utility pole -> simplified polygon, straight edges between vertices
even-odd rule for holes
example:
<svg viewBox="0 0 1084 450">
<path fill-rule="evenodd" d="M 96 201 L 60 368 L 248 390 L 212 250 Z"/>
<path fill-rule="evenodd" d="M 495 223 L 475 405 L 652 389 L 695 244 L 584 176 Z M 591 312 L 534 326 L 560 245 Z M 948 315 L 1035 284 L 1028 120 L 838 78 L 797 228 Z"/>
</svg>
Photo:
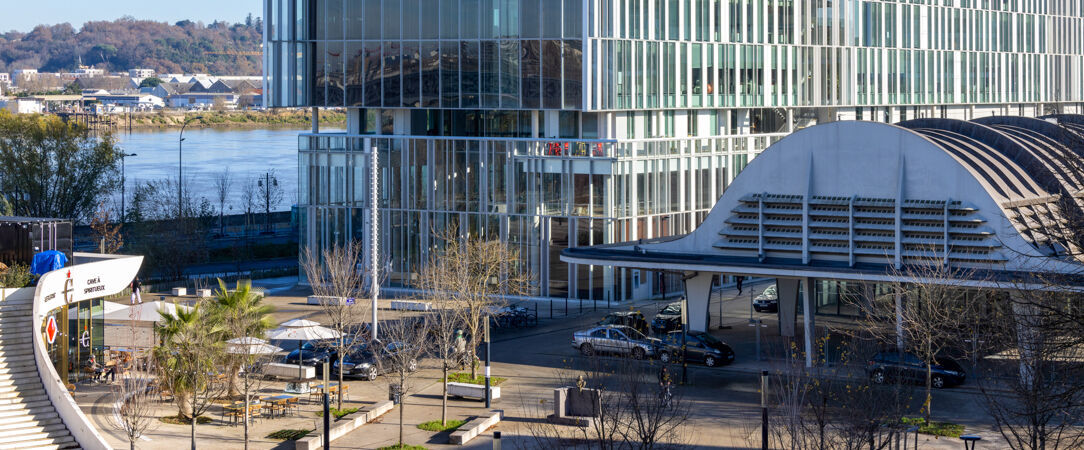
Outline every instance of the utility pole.
<svg viewBox="0 0 1084 450">
<path fill-rule="evenodd" d="M 265 232 L 269 232 L 271 230 L 270 221 L 270 198 L 272 194 L 271 191 L 272 187 L 277 187 L 277 178 L 273 177 L 270 172 L 265 172 L 265 180 L 258 180 L 258 186 L 262 188 L 265 198 Z"/>
<path fill-rule="evenodd" d="M 378 335 L 378 305 L 380 270 L 378 251 L 379 241 L 378 202 L 379 198 L 378 193 L 379 182 L 378 177 L 378 149 L 374 144 L 371 148 L 370 167 L 370 206 L 371 210 L 370 225 L 370 251 L 371 297 L 372 301 L 371 310 L 371 338 L 375 340 Z"/>
<path fill-rule="evenodd" d="M 122 208 L 120 220 L 121 223 L 125 223 L 126 219 L 126 186 L 125 163 L 125 157 L 134 157 L 138 155 L 134 153 L 126 153 L 122 152 L 120 156 L 121 156 L 122 166 Z"/>
<path fill-rule="evenodd" d="M 489 323 L 491 318 L 487 315 L 485 318 L 484 330 L 485 348 L 485 387 L 485 408 L 491 408 L 491 361 L 490 328 Z"/>
<path fill-rule="evenodd" d="M 183 179 L 183 167 L 182 163 L 183 143 L 185 139 L 183 135 L 185 129 L 190 122 L 195 120 L 202 119 L 204 116 L 195 116 L 184 120 L 179 134 L 178 151 L 178 184 L 177 188 L 178 194 L 178 218 L 183 217 L 183 197 L 182 193 Z"/>
</svg>

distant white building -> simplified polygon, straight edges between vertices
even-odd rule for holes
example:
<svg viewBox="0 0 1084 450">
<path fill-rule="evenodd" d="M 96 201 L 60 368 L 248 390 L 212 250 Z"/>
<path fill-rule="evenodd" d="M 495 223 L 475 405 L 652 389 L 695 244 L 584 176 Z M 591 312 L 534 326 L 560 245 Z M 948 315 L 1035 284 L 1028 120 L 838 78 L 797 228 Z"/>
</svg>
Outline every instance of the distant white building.
<svg viewBox="0 0 1084 450">
<path fill-rule="evenodd" d="M 6 73 L 0 73 L 0 83 L 10 83 L 11 79 L 10 74 Z"/>
<path fill-rule="evenodd" d="M 128 77 L 133 78 L 137 78 L 142 79 L 156 76 L 155 75 L 155 70 L 146 68 L 134 68 L 128 70 Z"/>
<path fill-rule="evenodd" d="M 164 107 L 165 103 L 162 98 L 155 95 L 147 94 L 119 94 L 103 93 L 99 92 L 88 95 L 84 94 L 84 100 L 96 100 L 108 107 L 116 107 L 138 111 L 150 110 Z"/>
<path fill-rule="evenodd" d="M 227 93 L 189 92 L 187 93 L 171 95 L 167 100 L 168 106 L 172 108 L 195 109 L 210 109 L 219 106 L 228 109 L 236 109 L 240 96 L 236 94 Z"/>
<path fill-rule="evenodd" d="M 14 114 L 40 114 L 43 110 L 43 103 L 40 99 L 28 98 L 14 98 L 4 99 L 0 98 L 0 108 L 5 109 Z"/>
<path fill-rule="evenodd" d="M 91 67 L 81 66 L 74 72 L 71 74 L 76 78 L 87 78 L 103 76 L 105 75 L 104 69 L 95 68 Z"/>
</svg>

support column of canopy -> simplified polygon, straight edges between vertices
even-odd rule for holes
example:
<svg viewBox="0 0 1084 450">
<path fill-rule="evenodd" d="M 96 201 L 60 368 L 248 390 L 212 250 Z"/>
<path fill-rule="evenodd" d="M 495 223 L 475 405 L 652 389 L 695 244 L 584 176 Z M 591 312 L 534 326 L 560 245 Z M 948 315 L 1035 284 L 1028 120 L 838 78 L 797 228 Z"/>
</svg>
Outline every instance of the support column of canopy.
<svg viewBox="0 0 1084 450">
<path fill-rule="evenodd" d="M 806 366 L 812 368 L 816 352 L 815 345 L 815 311 L 812 300 L 812 278 L 795 278 L 789 279 L 781 278 L 777 280 L 779 331 L 780 335 L 786 337 L 795 337 L 798 298 L 800 292 L 803 309 L 803 340 L 805 351 Z"/>
<path fill-rule="evenodd" d="M 689 322 L 687 327 L 691 331 L 700 331 L 707 332 L 709 324 L 709 317 L 708 313 L 710 297 L 712 289 L 712 283 L 715 273 L 709 272 L 691 272 L 685 274 L 684 280 L 688 311 L 686 313 Z"/>
</svg>

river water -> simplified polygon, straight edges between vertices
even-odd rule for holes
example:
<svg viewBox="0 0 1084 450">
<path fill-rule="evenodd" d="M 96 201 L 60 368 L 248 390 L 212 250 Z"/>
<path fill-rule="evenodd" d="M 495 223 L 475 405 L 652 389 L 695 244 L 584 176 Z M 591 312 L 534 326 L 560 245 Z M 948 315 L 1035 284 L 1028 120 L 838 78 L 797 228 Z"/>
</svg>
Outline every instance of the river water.
<svg viewBox="0 0 1084 450">
<path fill-rule="evenodd" d="M 255 183 L 271 170 L 284 193 L 283 200 L 275 210 L 288 210 L 296 202 L 298 173 L 297 136 L 309 128 L 272 128 L 268 129 L 185 129 L 183 146 L 183 167 L 186 186 L 195 197 L 205 197 L 217 208 L 217 195 L 214 188 L 214 181 L 217 174 L 228 167 L 233 181 L 226 214 L 240 212 L 242 183 Z M 117 133 L 118 144 L 127 153 L 137 153 L 135 157 L 126 157 L 127 201 L 130 207 L 134 186 L 143 182 L 160 179 L 176 179 L 178 170 L 178 130 Z M 119 203 L 119 192 L 115 200 Z"/>
</svg>

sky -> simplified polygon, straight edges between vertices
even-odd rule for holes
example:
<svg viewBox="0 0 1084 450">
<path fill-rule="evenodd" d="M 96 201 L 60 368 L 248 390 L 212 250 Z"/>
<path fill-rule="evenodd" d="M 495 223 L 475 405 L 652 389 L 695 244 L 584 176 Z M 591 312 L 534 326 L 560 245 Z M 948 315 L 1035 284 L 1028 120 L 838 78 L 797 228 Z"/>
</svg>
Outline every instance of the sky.
<svg viewBox="0 0 1084 450">
<path fill-rule="evenodd" d="M 27 32 L 37 25 L 44 24 L 70 23 L 78 30 L 84 22 L 95 20 L 112 20 L 128 15 L 138 19 L 142 19 L 173 23 L 185 19 L 210 23 L 216 20 L 223 20 L 233 23 L 242 22 L 250 12 L 255 17 L 262 16 L 263 0 L 182 0 L 178 1 L 130 0 L 0 0 L 0 32 L 15 30 Z"/>
</svg>

